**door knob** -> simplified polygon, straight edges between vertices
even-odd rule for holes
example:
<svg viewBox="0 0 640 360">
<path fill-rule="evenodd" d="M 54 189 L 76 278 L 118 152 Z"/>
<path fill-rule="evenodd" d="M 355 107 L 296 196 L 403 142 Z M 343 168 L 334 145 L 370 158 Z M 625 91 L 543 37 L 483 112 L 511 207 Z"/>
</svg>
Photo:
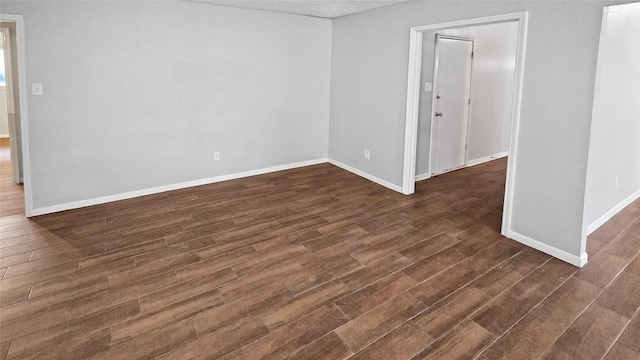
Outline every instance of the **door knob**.
<svg viewBox="0 0 640 360">
<path fill-rule="evenodd" d="M 436 111 L 435 116 L 442 116 L 443 114 L 439 112 L 437 112 Z"/>
</svg>

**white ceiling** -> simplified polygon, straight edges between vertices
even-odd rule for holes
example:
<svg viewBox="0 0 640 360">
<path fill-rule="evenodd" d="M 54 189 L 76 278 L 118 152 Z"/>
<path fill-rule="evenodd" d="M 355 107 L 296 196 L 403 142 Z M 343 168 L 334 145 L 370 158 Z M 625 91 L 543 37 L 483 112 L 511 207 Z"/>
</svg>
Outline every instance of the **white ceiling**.
<svg viewBox="0 0 640 360">
<path fill-rule="evenodd" d="M 242 8 L 279 12 L 303 15 L 326 18 L 335 18 L 365 11 L 372 9 L 404 2 L 409 0 L 185 0 L 185 1 Z"/>
</svg>

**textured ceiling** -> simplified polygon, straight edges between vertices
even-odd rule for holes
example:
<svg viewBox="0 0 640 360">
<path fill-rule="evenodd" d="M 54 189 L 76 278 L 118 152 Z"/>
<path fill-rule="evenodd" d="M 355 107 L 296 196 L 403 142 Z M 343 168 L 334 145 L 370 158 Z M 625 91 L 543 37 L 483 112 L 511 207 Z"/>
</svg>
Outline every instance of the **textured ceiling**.
<svg viewBox="0 0 640 360">
<path fill-rule="evenodd" d="M 185 0 L 187 1 L 208 4 L 219 5 L 243 8 L 288 13 L 318 17 L 327 18 L 335 18 L 393 4 L 404 2 L 410 0 Z"/>
</svg>

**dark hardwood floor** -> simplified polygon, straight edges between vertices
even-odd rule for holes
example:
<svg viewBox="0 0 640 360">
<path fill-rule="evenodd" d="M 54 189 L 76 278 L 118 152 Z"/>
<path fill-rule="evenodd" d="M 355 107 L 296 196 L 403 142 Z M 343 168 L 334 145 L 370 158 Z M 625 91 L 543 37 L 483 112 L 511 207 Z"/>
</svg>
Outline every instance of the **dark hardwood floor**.
<svg viewBox="0 0 640 360">
<path fill-rule="evenodd" d="M 589 238 L 589 265 L 579 269 L 499 235 L 506 160 L 498 160 L 419 182 L 414 196 L 400 195 L 331 165 L 325 164 L 170 192 L 28 219 L 20 215 L 0 218 L 0 359 L 266 359 L 640 359 L 640 201 L 633 203 Z"/>
</svg>

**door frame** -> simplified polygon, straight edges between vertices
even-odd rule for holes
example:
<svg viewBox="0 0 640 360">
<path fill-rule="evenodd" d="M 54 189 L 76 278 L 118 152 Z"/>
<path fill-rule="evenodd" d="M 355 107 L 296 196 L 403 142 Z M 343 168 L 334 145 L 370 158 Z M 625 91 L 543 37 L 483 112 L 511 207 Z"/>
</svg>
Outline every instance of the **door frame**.
<svg viewBox="0 0 640 360">
<path fill-rule="evenodd" d="M 475 39 L 440 34 L 436 33 L 436 37 L 434 49 L 433 82 L 433 87 L 431 103 L 430 128 L 429 141 L 428 177 L 421 180 L 424 180 L 434 176 L 432 169 L 433 154 L 435 109 L 436 91 L 438 84 L 439 56 L 440 46 L 440 39 L 444 39 L 471 42 L 472 51 L 471 66 L 471 70 L 469 80 L 469 96 L 471 96 L 471 89 L 473 78 L 473 69 L 474 63 L 473 54 L 475 50 Z M 463 166 L 449 171 L 452 171 L 461 168 L 466 167 L 468 162 L 469 146 L 469 123 L 471 118 L 470 114 L 471 110 L 471 104 L 469 104 L 467 110 L 467 120 L 465 130 L 466 145 L 464 152 L 465 154 Z M 438 174 L 449 172 L 447 171 Z"/>
<path fill-rule="evenodd" d="M 24 193 L 25 197 L 25 215 L 28 217 L 32 216 L 33 204 L 32 191 L 31 162 L 29 142 L 29 128 L 27 98 L 26 54 L 24 21 L 23 16 L 10 14 L 0 13 L 0 22 L 14 23 L 16 30 L 16 49 L 11 49 L 15 54 L 17 61 L 12 64 L 14 72 L 18 74 L 18 89 L 12 89 L 19 94 L 19 102 L 13 105 L 19 108 L 20 116 L 16 121 L 17 125 L 19 124 L 22 155 Z"/>
<path fill-rule="evenodd" d="M 422 43 L 423 33 L 463 27 L 518 21 L 518 37 L 513 101 L 512 112 L 509 154 L 507 166 L 507 170 L 501 234 L 505 235 L 509 232 L 511 227 L 515 177 L 517 165 L 516 163 L 518 146 L 524 69 L 525 62 L 528 19 L 528 11 L 499 15 L 414 27 L 410 27 L 410 40 L 407 91 L 407 100 L 405 130 L 403 175 L 402 192 L 407 195 L 415 193 L 415 181 L 419 113 L 420 79 L 422 52 Z"/>
<path fill-rule="evenodd" d="M 23 183 L 21 171 L 21 156 L 19 156 L 21 141 L 16 141 L 15 107 L 15 98 L 14 93 L 12 54 L 13 50 L 11 46 L 11 33 L 9 27 L 0 27 L 0 31 L 3 37 L 3 50 L 6 91 L 6 105 L 8 125 L 8 134 L 10 140 L 10 159 L 12 172 L 12 176 L 14 183 L 19 184 Z M 14 114 L 14 118 L 12 120 L 10 114 Z"/>
</svg>

